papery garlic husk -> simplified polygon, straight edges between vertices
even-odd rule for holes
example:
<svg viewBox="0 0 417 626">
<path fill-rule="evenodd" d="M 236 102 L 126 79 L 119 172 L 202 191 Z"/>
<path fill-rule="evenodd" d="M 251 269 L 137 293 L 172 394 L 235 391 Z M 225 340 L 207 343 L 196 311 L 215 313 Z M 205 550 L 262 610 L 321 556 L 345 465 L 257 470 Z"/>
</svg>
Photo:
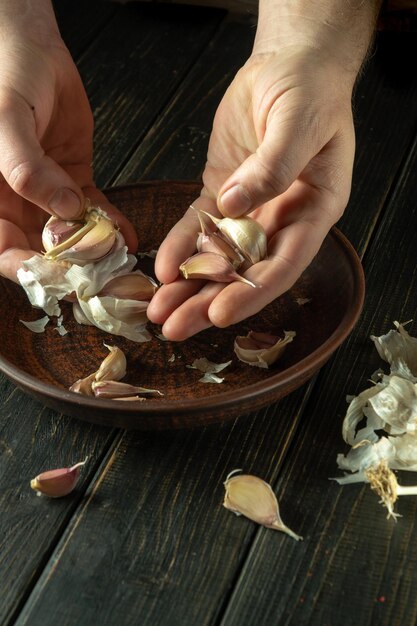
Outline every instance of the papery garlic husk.
<svg viewBox="0 0 417 626">
<path fill-rule="evenodd" d="M 72 307 L 73 315 L 78 324 L 82 325 L 86 325 L 95 326 L 90 321 L 85 315 L 78 302 L 74 302 Z"/>
<path fill-rule="evenodd" d="M 80 228 L 65 240 L 46 251 L 45 256 L 48 260 L 65 260 L 71 263 L 83 265 L 92 261 L 101 259 L 109 253 L 115 243 L 117 230 L 113 222 L 109 219 L 100 211 L 94 210 L 90 210 L 86 215 L 86 220 L 84 224 L 80 224 Z M 42 240 L 48 245 L 49 243 L 48 237 L 45 233 Z M 44 226 L 47 230 L 49 222 Z"/>
<path fill-rule="evenodd" d="M 248 216 L 233 218 L 218 218 L 204 211 L 196 209 L 199 214 L 204 214 L 215 224 L 217 228 L 232 246 L 238 250 L 246 260 L 253 264 L 257 263 L 266 257 L 267 253 L 267 239 L 265 231 L 261 224 Z M 200 217 L 200 224 L 203 222 Z"/>
<path fill-rule="evenodd" d="M 280 337 L 266 333 L 253 331 L 250 331 L 246 336 L 237 336 L 234 343 L 234 350 L 239 360 L 250 365 L 262 368 L 267 368 L 278 360 L 283 353 L 288 343 L 292 342 L 296 334 L 294 331 L 284 331 L 284 336 Z"/>
<path fill-rule="evenodd" d="M 236 281 L 242 282 L 256 288 L 255 284 L 237 273 L 228 259 L 221 255 L 211 252 L 201 252 L 190 257 L 180 265 L 180 271 L 185 279 L 194 279 L 199 278 L 219 282 L 228 283 Z"/>
<path fill-rule="evenodd" d="M 116 399 L 124 397 L 131 397 L 137 395 L 147 395 L 162 396 L 163 394 L 159 390 L 146 388 L 111 380 L 100 380 L 92 383 L 92 389 L 95 396 L 99 398 L 103 398 Z"/>
<path fill-rule="evenodd" d="M 80 467 L 86 463 L 87 459 L 82 462 L 77 463 L 71 467 L 47 471 L 40 474 L 35 478 L 31 480 L 30 484 L 31 488 L 39 494 L 42 494 L 54 498 L 62 497 L 67 495 L 73 491 L 78 481 L 80 473 Z"/>
<path fill-rule="evenodd" d="M 238 515 L 243 515 L 251 520 L 268 528 L 281 531 L 288 534 L 297 541 L 302 539 L 282 522 L 279 511 L 279 507 L 277 499 L 269 484 L 256 476 L 241 474 L 232 476 L 235 472 L 241 470 L 235 470 L 228 475 L 224 484 L 226 492 L 224 501 L 223 503 L 224 507 Z"/>
<path fill-rule="evenodd" d="M 149 332 L 146 328 L 147 317 L 146 312 L 149 303 L 132 300 L 124 300 L 107 296 L 100 297 L 96 296 L 85 300 L 79 300 L 80 306 L 84 314 L 90 323 L 104 331 L 114 335 L 119 335 L 136 342 L 141 342 L 150 341 L 151 337 Z"/>
<path fill-rule="evenodd" d="M 224 238 L 222 237 L 220 233 L 214 233 L 206 234 L 200 233 L 198 238 L 196 247 L 198 252 L 211 252 L 222 255 L 227 258 L 236 270 L 241 267 L 245 260 L 243 256 Z"/>
<path fill-rule="evenodd" d="M 146 275 L 140 270 L 120 275 L 113 278 L 108 282 L 104 286 L 98 294 L 99 297 L 106 296 L 110 296 L 115 298 L 149 302 L 158 289 L 156 282 L 150 277 Z"/>
<path fill-rule="evenodd" d="M 88 396 L 94 396 L 93 383 L 100 381 L 110 380 L 117 381 L 121 379 L 126 375 L 127 365 L 126 358 L 122 350 L 115 346 L 104 344 L 109 351 L 109 353 L 101 363 L 97 371 L 96 371 L 84 378 L 76 381 L 68 390 Z"/>
</svg>

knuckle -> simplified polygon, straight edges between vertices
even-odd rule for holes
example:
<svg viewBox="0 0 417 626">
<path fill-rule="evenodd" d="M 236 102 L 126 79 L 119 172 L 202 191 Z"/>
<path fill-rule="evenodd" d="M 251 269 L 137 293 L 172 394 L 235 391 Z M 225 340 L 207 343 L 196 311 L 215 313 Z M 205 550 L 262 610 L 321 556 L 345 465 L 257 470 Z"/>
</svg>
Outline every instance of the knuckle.
<svg viewBox="0 0 417 626">
<path fill-rule="evenodd" d="M 28 193 L 33 185 L 33 180 L 37 172 L 36 168 L 30 161 L 25 161 L 12 165 L 9 171 L 6 175 L 8 183 L 16 193 L 23 196 Z"/>
</svg>

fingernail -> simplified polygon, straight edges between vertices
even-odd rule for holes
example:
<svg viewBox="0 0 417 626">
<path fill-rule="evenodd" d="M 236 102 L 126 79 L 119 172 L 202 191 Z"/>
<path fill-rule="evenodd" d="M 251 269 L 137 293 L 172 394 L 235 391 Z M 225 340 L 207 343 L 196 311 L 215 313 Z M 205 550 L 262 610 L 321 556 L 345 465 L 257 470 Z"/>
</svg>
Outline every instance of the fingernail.
<svg viewBox="0 0 417 626">
<path fill-rule="evenodd" d="M 77 194 L 68 188 L 62 188 L 57 190 L 50 201 L 49 206 L 50 210 L 56 215 L 64 219 L 73 219 L 78 217 L 81 213 L 81 201 Z"/>
<path fill-rule="evenodd" d="M 220 203 L 224 211 L 224 213 L 232 217 L 241 215 L 249 211 L 252 206 L 252 201 L 249 195 L 243 186 L 239 184 L 237 184 L 226 191 L 220 198 Z"/>
</svg>

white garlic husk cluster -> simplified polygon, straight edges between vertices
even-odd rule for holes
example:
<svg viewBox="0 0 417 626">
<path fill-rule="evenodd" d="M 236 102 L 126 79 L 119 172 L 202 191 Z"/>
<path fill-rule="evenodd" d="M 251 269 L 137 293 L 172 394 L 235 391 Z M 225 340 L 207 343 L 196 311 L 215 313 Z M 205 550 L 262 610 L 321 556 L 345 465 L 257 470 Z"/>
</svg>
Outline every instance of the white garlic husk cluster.
<svg viewBox="0 0 417 626">
<path fill-rule="evenodd" d="M 187 279 L 200 278 L 217 282 L 223 282 L 227 283 L 239 281 L 256 288 L 256 285 L 242 276 L 239 272 L 264 259 L 267 253 L 267 241 L 266 234 L 260 223 L 247 216 L 236 218 L 226 218 L 220 219 L 201 210 L 196 209 L 199 218 L 201 231 L 198 236 L 196 244 L 197 253 L 185 260 L 180 266 L 180 273 Z"/>
<path fill-rule="evenodd" d="M 417 471 L 417 339 L 411 336 L 400 323 L 394 322 L 396 329 L 379 337 L 371 336 L 380 356 L 390 365 L 390 374 L 377 373 L 377 379 L 373 386 L 365 390 L 351 400 L 343 423 L 342 433 L 344 440 L 352 447 L 346 455 L 339 454 L 336 460 L 340 469 L 350 473 L 335 479 L 341 485 L 358 482 L 368 482 L 381 498 L 381 502 L 388 508 L 388 516 L 398 517 L 394 510 L 394 503 L 399 495 L 417 494 L 417 487 L 404 487 L 398 484 L 396 477 L 392 470 Z"/>
<path fill-rule="evenodd" d="M 153 280 L 138 270 L 134 270 L 136 258 L 128 253 L 123 236 L 116 226 L 100 208 L 88 206 L 82 222 L 69 222 L 53 217 L 46 223 L 42 235 L 45 252 L 23 262 L 23 266 L 17 273 L 18 280 L 25 290 L 32 305 L 43 310 L 50 316 L 61 316 L 59 301 L 64 298 L 72 298 L 74 316 L 78 323 L 93 325 L 108 333 L 122 336 L 137 342 L 149 341 L 152 337 L 146 328 L 146 309 L 158 286 Z"/>
</svg>

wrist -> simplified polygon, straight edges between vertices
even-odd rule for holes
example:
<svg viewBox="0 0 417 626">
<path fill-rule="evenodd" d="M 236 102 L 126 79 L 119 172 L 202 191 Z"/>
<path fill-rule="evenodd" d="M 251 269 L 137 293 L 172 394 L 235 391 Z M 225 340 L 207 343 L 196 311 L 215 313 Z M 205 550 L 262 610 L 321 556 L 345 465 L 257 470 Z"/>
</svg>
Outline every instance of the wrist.
<svg viewBox="0 0 417 626">
<path fill-rule="evenodd" d="M 281 51 L 285 49 L 312 51 L 316 57 L 328 60 L 347 75 L 351 75 L 354 82 L 368 50 L 374 31 L 380 0 L 357 0 L 349 2 L 345 0 L 259 0 L 259 18 L 253 52 L 254 55 Z"/>
<path fill-rule="evenodd" d="M 52 0 L 0 0 L 0 41 L 7 41 L 14 38 L 24 38 L 39 45 L 48 46 L 62 42 L 51 1 Z"/>
</svg>

